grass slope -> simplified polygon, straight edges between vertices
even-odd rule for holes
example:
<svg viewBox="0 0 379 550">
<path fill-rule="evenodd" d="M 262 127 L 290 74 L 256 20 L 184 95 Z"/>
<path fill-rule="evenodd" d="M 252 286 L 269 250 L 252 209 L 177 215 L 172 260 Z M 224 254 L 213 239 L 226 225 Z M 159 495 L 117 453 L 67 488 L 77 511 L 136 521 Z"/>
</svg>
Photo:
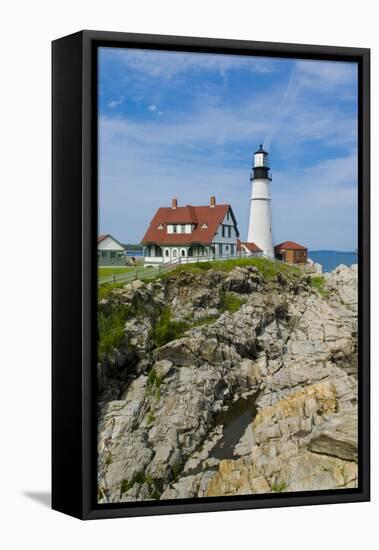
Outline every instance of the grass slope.
<svg viewBox="0 0 379 550">
<path fill-rule="evenodd" d="M 195 272 L 200 273 L 212 269 L 224 272 L 229 272 L 238 266 L 244 267 L 249 266 L 255 266 L 262 275 L 263 276 L 268 279 L 272 279 L 276 277 L 278 273 L 298 275 L 302 272 L 298 267 L 291 265 L 273 261 L 265 258 L 255 257 L 257 258 L 245 258 L 225 260 L 218 260 L 210 262 L 203 262 L 181 265 L 177 267 L 167 274 L 162 277 L 166 277 L 184 272 Z"/>
</svg>

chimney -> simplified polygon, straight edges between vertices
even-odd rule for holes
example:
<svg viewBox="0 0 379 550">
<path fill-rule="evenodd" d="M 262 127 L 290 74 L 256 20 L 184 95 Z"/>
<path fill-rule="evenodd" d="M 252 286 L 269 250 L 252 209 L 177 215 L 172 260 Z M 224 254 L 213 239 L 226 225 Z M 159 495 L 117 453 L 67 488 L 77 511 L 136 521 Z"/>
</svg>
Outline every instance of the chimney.
<svg viewBox="0 0 379 550">
<path fill-rule="evenodd" d="M 210 199 L 210 206 L 211 208 L 215 207 L 216 203 L 216 198 L 215 196 L 211 196 Z"/>
<path fill-rule="evenodd" d="M 173 198 L 172 201 L 172 209 L 176 209 L 177 207 L 177 198 Z"/>
</svg>

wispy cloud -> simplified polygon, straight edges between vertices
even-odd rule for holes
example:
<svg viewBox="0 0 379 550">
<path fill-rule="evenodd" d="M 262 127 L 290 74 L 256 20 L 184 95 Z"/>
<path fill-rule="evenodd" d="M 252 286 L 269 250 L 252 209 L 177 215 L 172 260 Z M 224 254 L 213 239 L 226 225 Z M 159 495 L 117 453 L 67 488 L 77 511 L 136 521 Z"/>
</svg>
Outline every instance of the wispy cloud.
<svg viewBox="0 0 379 550">
<path fill-rule="evenodd" d="M 120 98 L 113 100 L 108 103 L 108 107 L 111 109 L 114 109 L 119 106 L 123 104 L 124 100 L 124 96 L 121 96 Z"/>
<path fill-rule="evenodd" d="M 273 58 L 225 55 L 215 54 L 217 55 L 197 53 L 197 54 L 182 52 L 182 53 L 166 51 L 149 51 L 146 56 L 146 50 L 132 49 L 125 50 L 110 48 L 102 48 L 104 62 L 108 59 L 117 59 L 127 67 L 140 74 L 145 73 L 149 78 L 170 79 L 178 75 L 193 72 L 197 73 L 202 72 L 216 72 L 224 74 L 230 71 L 236 71 L 241 69 L 245 69 L 254 73 L 259 73 L 263 74 L 272 72 L 279 65 L 280 61 Z"/>
</svg>

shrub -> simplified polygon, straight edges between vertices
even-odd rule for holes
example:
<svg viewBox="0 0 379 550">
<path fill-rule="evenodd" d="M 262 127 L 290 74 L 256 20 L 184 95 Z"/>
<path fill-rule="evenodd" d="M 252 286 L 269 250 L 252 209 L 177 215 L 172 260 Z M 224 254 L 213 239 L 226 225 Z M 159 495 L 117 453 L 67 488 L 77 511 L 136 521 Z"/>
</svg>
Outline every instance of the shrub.
<svg viewBox="0 0 379 550">
<path fill-rule="evenodd" d="M 150 387 L 154 387 L 159 388 L 161 384 L 161 377 L 159 376 L 154 368 L 153 368 L 149 371 L 148 376 L 148 386 Z"/>
<path fill-rule="evenodd" d="M 277 320 L 286 320 L 288 317 L 288 304 L 284 303 L 283 303 L 276 306 L 275 311 L 275 315 Z"/>
<path fill-rule="evenodd" d="M 211 324 L 216 321 L 217 317 L 218 316 L 210 315 L 193 322 L 191 325 L 193 327 L 197 327 L 209 324 Z"/>
<path fill-rule="evenodd" d="M 121 495 L 126 492 L 128 491 L 132 488 L 133 484 L 126 479 L 123 479 L 121 483 L 120 492 Z"/>
<path fill-rule="evenodd" d="M 324 297 L 327 297 L 329 293 L 325 288 L 325 280 L 323 276 L 314 276 L 316 277 L 311 277 L 310 282 L 310 286 L 316 290 L 317 290 L 320 295 Z"/>
<path fill-rule="evenodd" d="M 238 297 L 231 293 L 221 290 L 219 294 L 220 301 L 219 304 L 219 308 L 221 312 L 227 311 L 233 313 L 237 311 L 241 306 L 244 302 L 244 300 Z"/>
<path fill-rule="evenodd" d="M 98 286 L 98 301 L 102 301 L 101 300 L 106 298 L 112 293 L 114 289 L 123 287 L 125 283 L 107 283 Z"/>
<path fill-rule="evenodd" d="M 149 426 L 154 422 L 155 418 L 154 414 L 155 413 L 151 412 L 148 414 L 147 421 L 147 425 Z"/>
<path fill-rule="evenodd" d="M 121 483 L 120 491 L 121 495 L 126 492 L 130 490 L 134 485 L 136 483 L 141 484 L 145 484 L 143 483 L 147 482 L 147 478 L 144 472 L 140 471 L 133 475 L 132 479 L 131 480 L 123 479 Z"/>
<path fill-rule="evenodd" d="M 158 347 L 160 347 L 171 341 L 182 337 L 184 333 L 189 327 L 188 323 L 184 321 L 173 321 L 171 311 L 169 308 L 164 308 L 164 309 L 160 317 L 152 329 L 150 335 L 154 343 Z"/>
<path fill-rule="evenodd" d="M 287 488 L 287 484 L 286 482 L 282 480 L 277 483 L 273 483 L 271 486 L 272 491 L 274 492 L 278 492 L 278 493 L 282 492 Z"/>
<path fill-rule="evenodd" d="M 124 328 L 125 322 L 130 313 L 129 308 L 125 306 L 117 306 L 108 312 L 99 310 L 98 315 L 98 358 L 101 360 L 115 348 L 119 347 L 124 336 Z"/>
</svg>

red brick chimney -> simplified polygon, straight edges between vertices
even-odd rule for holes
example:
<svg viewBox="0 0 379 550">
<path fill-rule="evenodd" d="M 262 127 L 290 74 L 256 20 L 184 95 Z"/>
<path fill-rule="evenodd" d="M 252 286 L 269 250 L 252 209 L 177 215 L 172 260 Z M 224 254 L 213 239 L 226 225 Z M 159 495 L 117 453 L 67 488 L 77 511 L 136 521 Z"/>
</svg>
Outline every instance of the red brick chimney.
<svg viewBox="0 0 379 550">
<path fill-rule="evenodd" d="M 210 207 L 213 207 L 211 208 L 215 207 L 216 203 L 216 198 L 215 196 L 211 196 L 210 199 Z"/>
<path fill-rule="evenodd" d="M 172 209 L 176 209 L 177 207 L 177 198 L 173 198 L 172 201 Z"/>
</svg>

